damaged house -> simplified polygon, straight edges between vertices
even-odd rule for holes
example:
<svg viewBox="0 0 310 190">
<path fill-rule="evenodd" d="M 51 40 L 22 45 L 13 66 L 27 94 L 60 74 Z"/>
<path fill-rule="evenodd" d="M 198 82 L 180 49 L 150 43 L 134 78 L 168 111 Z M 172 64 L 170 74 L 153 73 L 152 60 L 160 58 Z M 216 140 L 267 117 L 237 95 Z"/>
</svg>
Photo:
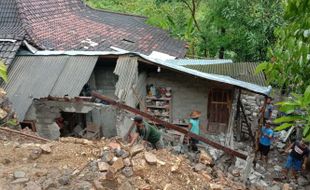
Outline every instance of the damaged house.
<svg viewBox="0 0 310 190">
<path fill-rule="evenodd" d="M 113 108 L 102 101 L 90 101 L 90 94 L 93 90 L 148 113 L 166 121 L 182 127 L 187 126 L 186 121 L 191 111 L 197 110 L 202 113 L 201 120 L 209 133 L 231 133 L 237 120 L 243 113 L 248 132 L 251 128 L 240 99 L 241 93 L 256 94 L 266 96 L 270 93 L 270 88 L 265 86 L 265 79 L 263 75 L 253 75 L 256 63 L 234 63 L 230 60 L 197 60 L 185 59 L 186 49 L 186 44 L 169 36 L 167 32 L 145 24 L 146 18 L 142 17 L 106 11 L 95 10 L 87 6 L 81 0 L 5 0 L 0 6 L 0 56 L 5 62 L 9 69 L 9 83 L 1 85 L 7 92 L 23 128 L 27 126 L 38 132 L 44 138 L 55 139 L 61 136 L 81 136 L 89 138 L 94 138 L 104 136 L 124 136 L 131 124 L 130 115 L 122 110 Z M 240 123 L 237 134 L 242 132 Z"/>
</svg>

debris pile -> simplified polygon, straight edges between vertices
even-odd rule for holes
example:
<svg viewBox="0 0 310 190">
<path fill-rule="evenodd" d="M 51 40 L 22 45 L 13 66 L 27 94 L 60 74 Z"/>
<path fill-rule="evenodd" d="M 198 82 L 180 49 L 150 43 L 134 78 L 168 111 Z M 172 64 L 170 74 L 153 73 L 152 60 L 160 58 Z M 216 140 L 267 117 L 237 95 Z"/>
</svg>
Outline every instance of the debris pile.
<svg viewBox="0 0 310 190">
<path fill-rule="evenodd" d="M 224 173 L 214 166 L 213 159 L 207 153 L 203 151 L 199 154 L 196 163 L 192 162 L 183 155 L 175 155 L 165 149 L 161 150 L 150 150 L 141 145 L 136 145 L 132 147 L 127 147 L 118 139 L 103 139 L 96 141 L 90 141 L 85 139 L 69 138 L 62 138 L 58 141 L 52 141 L 45 144 L 27 139 L 18 138 L 18 142 L 11 138 L 0 138 L 0 148 L 2 152 L 0 156 L 0 189 L 24 189 L 28 190 L 53 189 L 92 189 L 96 190 L 107 189 L 121 189 L 125 190 L 136 189 L 146 190 L 151 189 L 220 189 L 246 189 L 242 184 L 227 178 Z"/>
</svg>

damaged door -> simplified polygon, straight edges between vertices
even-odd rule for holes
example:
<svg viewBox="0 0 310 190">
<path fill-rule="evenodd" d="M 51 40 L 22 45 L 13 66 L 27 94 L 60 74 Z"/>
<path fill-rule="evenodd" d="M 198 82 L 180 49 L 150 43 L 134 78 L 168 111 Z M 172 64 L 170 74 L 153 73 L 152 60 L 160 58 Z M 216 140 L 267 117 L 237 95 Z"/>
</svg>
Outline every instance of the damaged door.
<svg viewBox="0 0 310 190">
<path fill-rule="evenodd" d="M 228 125 L 230 109 L 231 109 L 232 95 L 232 90 L 230 89 L 223 89 L 215 88 L 210 90 L 208 100 L 208 116 L 207 114 L 208 120 L 208 125 L 207 129 L 209 133 L 217 133 L 226 132 L 227 127 Z"/>
</svg>

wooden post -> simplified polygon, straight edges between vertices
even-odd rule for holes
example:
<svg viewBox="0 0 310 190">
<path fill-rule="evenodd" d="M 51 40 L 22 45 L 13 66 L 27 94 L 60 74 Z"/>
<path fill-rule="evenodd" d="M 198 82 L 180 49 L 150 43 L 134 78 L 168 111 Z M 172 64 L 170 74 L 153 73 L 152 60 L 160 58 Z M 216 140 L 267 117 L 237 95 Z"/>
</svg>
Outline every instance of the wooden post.
<svg viewBox="0 0 310 190">
<path fill-rule="evenodd" d="M 229 119 L 228 126 L 226 133 L 225 145 L 231 148 L 233 148 L 233 130 L 235 122 L 236 113 L 237 109 L 237 106 L 238 98 L 240 98 L 240 90 L 234 90 L 234 98 L 232 104 L 231 110 L 230 111 L 230 115 Z"/>
<path fill-rule="evenodd" d="M 261 116 L 259 120 L 258 128 L 256 132 L 255 141 L 256 139 L 255 146 L 255 151 L 258 151 L 259 147 L 259 139 L 261 135 L 261 129 L 262 127 L 265 114 L 265 110 L 267 102 L 267 98 L 269 97 L 265 96 L 264 104 L 261 112 Z"/>
<path fill-rule="evenodd" d="M 245 160 L 247 156 L 230 148 L 229 148 L 218 143 L 196 134 L 190 132 L 186 129 L 172 124 L 165 121 L 161 120 L 154 116 L 147 113 L 121 103 L 114 100 L 110 98 L 93 91 L 92 96 L 101 100 L 102 100 L 111 105 L 128 111 L 139 115 L 163 126 L 167 128 L 172 129 L 187 135 L 188 136 L 203 142 L 217 149 L 219 149 L 225 152 L 230 155 L 238 157 Z"/>
</svg>

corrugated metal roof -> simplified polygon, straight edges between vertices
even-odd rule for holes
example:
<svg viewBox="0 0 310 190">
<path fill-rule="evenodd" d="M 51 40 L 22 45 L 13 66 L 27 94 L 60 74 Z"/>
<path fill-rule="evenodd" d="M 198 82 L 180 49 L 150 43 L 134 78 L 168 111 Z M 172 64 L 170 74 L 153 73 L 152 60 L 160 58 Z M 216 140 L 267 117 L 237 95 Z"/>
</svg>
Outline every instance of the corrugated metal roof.
<svg viewBox="0 0 310 190">
<path fill-rule="evenodd" d="M 225 75 L 239 80 L 264 86 L 266 85 L 266 81 L 265 77 L 263 73 L 255 74 L 255 70 L 257 66 L 260 63 L 250 62 L 238 62 L 240 63 L 221 64 L 201 65 L 185 65 L 185 67 L 199 71 L 206 73 L 215 74 Z"/>
<path fill-rule="evenodd" d="M 210 65 L 217 64 L 228 64 L 233 63 L 233 61 L 229 59 L 215 59 L 211 60 L 205 59 L 170 59 L 165 61 L 171 64 L 179 65 L 183 66 L 184 65 Z"/>
<path fill-rule="evenodd" d="M 73 97 L 78 96 L 83 86 L 89 78 L 98 58 L 97 56 L 77 56 L 73 57 L 69 56 L 17 56 L 13 63 L 8 76 L 9 80 L 9 83 L 5 84 L 3 88 L 7 91 L 8 96 L 13 105 L 13 108 L 17 113 L 19 120 L 23 120 L 25 115 L 29 108 L 34 98 L 39 98 L 46 97 L 52 93 L 55 96 L 62 96 L 69 94 Z"/>
<path fill-rule="evenodd" d="M 140 53 L 127 51 L 118 52 L 104 51 L 88 51 L 90 52 L 84 51 L 51 51 L 47 50 L 45 51 L 39 51 L 34 54 L 35 55 L 96 55 L 100 56 L 109 55 L 117 55 L 115 56 L 129 54 L 138 56 L 144 60 L 146 60 L 155 64 L 159 66 L 167 68 L 181 72 L 186 73 L 190 75 L 210 80 L 224 83 L 232 85 L 260 94 L 269 95 L 271 91 L 272 87 L 271 86 L 259 85 L 235 79 L 229 76 L 214 74 L 205 73 L 200 71 L 184 67 L 185 66 L 176 65 L 160 59 L 152 58 L 146 55 Z"/>
</svg>

